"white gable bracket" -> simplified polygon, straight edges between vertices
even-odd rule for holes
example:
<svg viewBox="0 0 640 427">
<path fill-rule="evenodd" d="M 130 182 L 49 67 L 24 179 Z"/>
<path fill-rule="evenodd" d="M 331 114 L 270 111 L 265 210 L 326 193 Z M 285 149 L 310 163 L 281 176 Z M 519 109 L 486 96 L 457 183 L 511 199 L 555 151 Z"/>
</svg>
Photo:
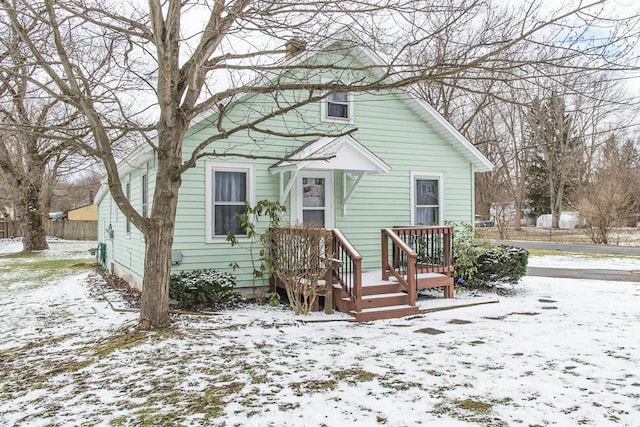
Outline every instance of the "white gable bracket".
<svg viewBox="0 0 640 427">
<path fill-rule="evenodd" d="M 359 184 L 366 173 L 366 171 L 360 171 L 356 173 L 345 172 L 343 174 L 343 216 L 346 216 L 347 210 L 347 205 L 354 193 Z M 352 175 L 356 176 L 355 180 L 351 186 L 348 192 L 347 189 L 347 176 Z"/>
<path fill-rule="evenodd" d="M 280 204 L 284 204 L 299 174 L 300 170 L 296 169 L 297 170 L 291 171 L 290 178 L 286 186 L 283 189 L 284 179 L 284 170 L 279 171 L 280 179 Z"/>
</svg>

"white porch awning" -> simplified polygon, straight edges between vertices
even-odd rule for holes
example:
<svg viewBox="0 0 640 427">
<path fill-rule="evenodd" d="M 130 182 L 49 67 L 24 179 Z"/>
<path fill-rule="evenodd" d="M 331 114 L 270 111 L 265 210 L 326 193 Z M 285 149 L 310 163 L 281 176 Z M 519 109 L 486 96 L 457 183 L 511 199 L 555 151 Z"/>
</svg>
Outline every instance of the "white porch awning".
<svg viewBox="0 0 640 427">
<path fill-rule="evenodd" d="M 289 194 L 300 171 L 308 169 L 319 170 L 341 170 L 343 174 L 344 197 L 342 210 L 346 212 L 346 206 L 362 178 L 367 174 L 387 173 L 392 169 L 385 162 L 349 135 L 338 137 L 324 137 L 306 145 L 290 154 L 286 159 L 272 165 L 269 169 L 272 174 L 278 173 L 280 177 L 280 203 L 284 203 Z M 290 172 L 289 182 L 284 186 L 284 172 Z M 351 184 L 348 189 L 347 182 L 347 177 L 352 177 Z"/>
</svg>

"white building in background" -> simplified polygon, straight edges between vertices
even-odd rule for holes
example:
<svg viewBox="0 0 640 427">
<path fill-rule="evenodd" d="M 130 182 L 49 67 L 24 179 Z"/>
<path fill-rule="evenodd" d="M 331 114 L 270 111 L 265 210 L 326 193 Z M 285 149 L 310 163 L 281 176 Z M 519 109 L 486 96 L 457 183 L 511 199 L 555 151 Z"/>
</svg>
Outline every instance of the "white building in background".
<svg viewBox="0 0 640 427">
<path fill-rule="evenodd" d="M 563 211 L 560 216 L 559 223 L 559 229 L 573 229 L 577 227 L 578 221 L 578 212 L 574 211 Z M 551 228 L 552 224 L 552 214 L 545 214 L 538 217 L 536 223 L 536 227 L 543 228 Z"/>
</svg>

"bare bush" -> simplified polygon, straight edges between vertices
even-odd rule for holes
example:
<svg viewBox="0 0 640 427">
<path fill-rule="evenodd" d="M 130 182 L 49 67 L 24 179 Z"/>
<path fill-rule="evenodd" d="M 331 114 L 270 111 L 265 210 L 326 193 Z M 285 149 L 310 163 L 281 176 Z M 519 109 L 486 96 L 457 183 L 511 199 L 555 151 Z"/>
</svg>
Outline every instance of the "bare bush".
<svg viewBox="0 0 640 427">
<path fill-rule="evenodd" d="M 602 151 L 603 163 L 594 176 L 593 180 L 586 185 L 579 203 L 580 218 L 585 225 L 585 231 L 594 244 L 609 244 L 609 235 L 613 228 L 626 225 L 629 218 L 635 216 L 635 200 L 637 184 L 637 176 L 634 169 L 640 162 L 640 155 L 633 145 L 628 142 L 620 146 L 616 144 L 615 138 L 610 138 L 605 144 Z"/>
<path fill-rule="evenodd" d="M 284 284 L 290 305 L 296 314 L 308 314 L 318 296 L 331 292 L 332 282 L 325 280 L 327 273 L 331 267 L 332 257 L 330 244 L 332 236 L 330 231 L 311 227 L 305 224 L 301 225 L 270 229 L 269 234 L 272 245 L 271 261 L 275 278 Z"/>
</svg>

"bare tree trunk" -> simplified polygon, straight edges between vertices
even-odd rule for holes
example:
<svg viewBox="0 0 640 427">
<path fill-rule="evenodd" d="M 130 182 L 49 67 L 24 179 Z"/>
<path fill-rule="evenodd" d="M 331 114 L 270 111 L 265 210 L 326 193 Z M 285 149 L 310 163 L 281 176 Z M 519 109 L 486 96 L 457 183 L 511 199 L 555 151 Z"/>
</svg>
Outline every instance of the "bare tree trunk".
<svg viewBox="0 0 640 427">
<path fill-rule="evenodd" d="M 513 227 L 516 230 L 521 230 L 522 214 L 522 200 L 518 198 L 514 199 L 514 204 L 515 214 L 513 222 L 514 222 Z"/>
<path fill-rule="evenodd" d="M 38 250 L 44 250 L 49 248 L 46 239 L 46 232 L 44 226 L 44 218 L 39 205 L 40 187 L 34 182 L 23 183 L 23 194 L 21 198 L 23 216 L 21 220 L 23 228 L 23 251 L 28 252 Z"/>
<path fill-rule="evenodd" d="M 148 220 L 145 235 L 145 262 L 139 328 L 144 329 L 152 329 L 165 327 L 170 324 L 168 297 L 172 260 L 172 252 L 178 196 L 181 182 L 180 175 L 176 172 L 181 164 L 181 143 L 187 126 L 185 121 L 178 120 L 181 124 L 175 127 L 159 131 L 159 140 L 165 139 L 168 143 L 160 144 L 168 149 L 158 151 L 158 165 L 156 177 L 156 190 L 154 194 L 151 215 Z"/>
</svg>

